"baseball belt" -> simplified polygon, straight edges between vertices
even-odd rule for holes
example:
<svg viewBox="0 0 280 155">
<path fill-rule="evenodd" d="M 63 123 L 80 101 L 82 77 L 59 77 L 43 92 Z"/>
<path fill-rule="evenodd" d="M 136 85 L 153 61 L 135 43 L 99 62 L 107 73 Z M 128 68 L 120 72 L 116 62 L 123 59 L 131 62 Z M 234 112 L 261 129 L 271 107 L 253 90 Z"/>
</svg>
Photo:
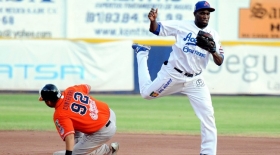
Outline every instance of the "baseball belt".
<svg viewBox="0 0 280 155">
<path fill-rule="evenodd" d="M 190 77 L 196 76 L 201 74 L 201 72 L 193 74 L 187 73 L 188 72 L 184 73 L 185 76 Z M 180 73 L 183 73 L 183 71 L 175 67 L 173 68 Z M 164 65 L 167 65 L 168 63 L 168 61 L 164 61 Z"/>
<path fill-rule="evenodd" d="M 106 124 L 105 126 L 108 127 L 110 125 L 111 121 L 109 120 Z"/>
</svg>

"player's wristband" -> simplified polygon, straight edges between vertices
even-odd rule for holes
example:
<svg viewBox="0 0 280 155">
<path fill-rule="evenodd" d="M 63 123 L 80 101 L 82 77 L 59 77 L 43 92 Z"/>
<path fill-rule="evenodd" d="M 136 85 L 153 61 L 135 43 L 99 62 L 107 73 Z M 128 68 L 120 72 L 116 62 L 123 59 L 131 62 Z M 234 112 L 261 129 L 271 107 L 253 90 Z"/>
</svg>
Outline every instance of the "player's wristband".
<svg viewBox="0 0 280 155">
<path fill-rule="evenodd" d="M 66 150 L 65 155 L 72 155 L 72 151 L 70 151 Z"/>
</svg>

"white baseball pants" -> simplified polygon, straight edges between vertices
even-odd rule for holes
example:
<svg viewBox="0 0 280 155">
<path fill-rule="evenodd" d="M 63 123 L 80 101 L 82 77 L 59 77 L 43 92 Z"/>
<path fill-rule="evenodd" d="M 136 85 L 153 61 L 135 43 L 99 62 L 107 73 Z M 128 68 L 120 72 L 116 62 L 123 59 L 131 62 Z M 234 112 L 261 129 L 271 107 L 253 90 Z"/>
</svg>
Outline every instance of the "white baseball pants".
<svg viewBox="0 0 280 155">
<path fill-rule="evenodd" d="M 173 66 L 169 63 L 166 65 L 163 64 L 155 80 L 151 81 L 147 63 L 148 57 L 148 51 L 142 51 L 137 54 L 138 72 L 140 93 L 142 97 L 149 100 L 157 98 L 176 93 L 181 93 L 187 96 L 193 108 L 196 115 L 199 119 L 201 123 L 201 148 L 200 153 L 210 155 L 216 155 L 217 143 L 217 132 L 214 115 L 214 111 L 209 90 L 205 83 L 203 78 L 201 74 L 193 77 L 188 77 L 179 72 L 175 70 Z"/>
</svg>

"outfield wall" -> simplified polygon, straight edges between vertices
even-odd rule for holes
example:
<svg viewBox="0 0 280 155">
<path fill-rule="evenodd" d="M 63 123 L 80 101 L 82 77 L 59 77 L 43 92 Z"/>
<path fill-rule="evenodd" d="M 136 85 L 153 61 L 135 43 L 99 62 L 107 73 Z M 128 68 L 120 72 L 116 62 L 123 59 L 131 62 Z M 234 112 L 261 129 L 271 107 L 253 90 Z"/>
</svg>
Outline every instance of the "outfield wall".
<svg viewBox="0 0 280 155">
<path fill-rule="evenodd" d="M 193 14 L 194 6 L 197 0 L 97 0 L 1 0 L 0 2 L 0 37 L 15 39 L 35 39 L 37 38 L 58 39 L 56 38 L 85 40 L 93 42 L 102 42 L 111 40 L 128 39 L 146 42 L 157 46 L 170 44 L 175 38 L 159 38 L 148 32 L 149 22 L 147 15 L 151 8 L 158 8 L 158 20 L 194 20 Z M 279 42 L 280 36 L 280 0 L 237 0 L 233 1 L 221 0 L 207 0 L 216 11 L 212 13 L 209 25 L 218 31 L 222 41 L 240 41 Z"/>
<path fill-rule="evenodd" d="M 40 89 L 44 84 L 51 83 L 56 84 L 59 88 L 63 89 L 70 85 L 82 83 L 89 83 L 92 87 L 92 91 L 99 92 L 118 92 L 139 93 L 137 67 L 135 55 L 131 48 L 133 41 L 120 41 L 95 44 L 84 42 L 57 40 L 41 41 L 43 40 L 0 40 L 0 80 L 1 81 L 0 89 L 10 91 L 34 91 Z M 212 94 L 253 94 L 280 95 L 280 84 L 279 80 L 280 74 L 279 62 L 280 58 L 279 51 L 279 46 L 269 47 L 246 45 L 237 45 L 235 46 L 225 46 L 225 57 L 224 64 L 220 67 L 214 64 L 212 60 L 203 74 Z M 169 46 L 153 46 L 150 52 L 148 63 L 151 75 L 151 79 L 154 79 L 163 62 L 168 59 L 171 49 Z"/>
<path fill-rule="evenodd" d="M 132 51 L 130 45 L 135 42 L 152 46 L 149 62 L 151 76 L 153 80 L 163 61 L 167 59 L 171 50 L 171 46 L 174 42 L 174 38 L 156 36 L 148 32 L 149 22 L 146 16 L 151 7 L 158 8 L 159 20 L 166 20 L 174 19 L 181 20 L 192 20 L 195 0 L 97 0 L 31 0 L 5 1 L 1 0 L 0 5 L 0 69 L 1 91 L 37 91 L 44 83 L 55 83 L 63 89 L 68 85 L 79 83 L 90 83 L 93 87 L 93 91 L 98 92 L 129 93 L 139 93 L 136 62 L 135 56 Z M 215 0 L 207 1 L 217 10 L 211 14 L 210 26 L 217 30 L 221 37 L 221 41 L 225 51 L 225 63 L 219 68 L 211 61 L 207 69 L 203 73 L 212 94 L 244 94 L 255 95 L 259 94 L 272 95 L 280 95 L 280 22 L 280 0 L 239 0 L 235 1 Z"/>
</svg>

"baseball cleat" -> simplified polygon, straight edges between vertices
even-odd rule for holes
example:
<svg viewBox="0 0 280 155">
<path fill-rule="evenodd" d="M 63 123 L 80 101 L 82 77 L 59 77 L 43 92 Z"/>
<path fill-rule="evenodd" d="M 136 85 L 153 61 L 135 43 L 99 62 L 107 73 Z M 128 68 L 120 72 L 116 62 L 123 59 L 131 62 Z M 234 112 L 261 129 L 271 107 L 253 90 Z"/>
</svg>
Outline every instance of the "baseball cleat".
<svg viewBox="0 0 280 155">
<path fill-rule="evenodd" d="M 119 144 L 116 142 L 112 143 L 111 142 L 112 155 L 117 155 L 117 153 L 119 149 Z"/>
<path fill-rule="evenodd" d="M 135 53 L 137 53 L 141 51 L 148 51 L 152 48 L 149 46 L 142 45 L 135 43 L 137 44 L 133 44 L 132 47 L 134 49 Z"/>
</svg>

